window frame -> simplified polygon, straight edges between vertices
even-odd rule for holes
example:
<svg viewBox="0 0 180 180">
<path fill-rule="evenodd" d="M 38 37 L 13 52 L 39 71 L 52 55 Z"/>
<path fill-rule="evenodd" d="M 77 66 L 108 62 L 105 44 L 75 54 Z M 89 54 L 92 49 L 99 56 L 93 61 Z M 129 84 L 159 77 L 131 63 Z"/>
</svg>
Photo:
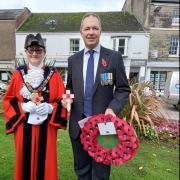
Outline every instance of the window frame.
<svg viewBox="0 0 180 180">
<path fill-rule="evenodd" d="M 154 89 L 159 92 L 164 92 L 165 87 L 165 83 L 167 79 L 167 71 L 151 71 L 150 74 L 150 80 L 153 84 Z M 163 76 L 165 77 L 162 77 Z"/>
<path fill-rule="evenodd" d="M 80 39 L 79 38 L 72 38 L 72 39 L 71 38 L 69 42 L 70 42 L 70 47 L 69 48 L 70 48 L 70 54 L 73 54 L 79 52 L 80 49 Z M 78 44 L 74 43 L 73 42 L 78 41 Z M 75 49 L 78 48 L 77 52 Z M 72 42 L 72 43 L 71 42 Z M 78 47 L 77 47 L 78 46 Z"/>
<path fill-rule="evenodd" d="M 176 9 L 172 11 L 171 18 L 172 22 L 171 23 L 172 26 L 179 26 L 179 11 L 180 10 Z"/>
<path fill-rule="evenodd" d="M 179 37 L 177 36 L 171 36 L 169 46 L 169 57 L 175 57 L 179 56 Z M 176 54 L 170 53 L 170 52 L 174 51 L 171 49 L 176 48 L 178 48 L 176 50 Z M 173 37 L 175 39 L 176 37 L 177 41 L 173 41 Z M 177 46 L 173 46 L 174 43 L 177 43 Z"/>
<path fill-rule="evenodd" d="M 127 56 L 128 46 L 129 37 L 115 37 L 111 38 L 113 39 L 113 50 L 120 52 L 122 56 Z M 121 53 L 119 50 L 120 46 L 119 45 L 120 40 L 124 40 L 124 46 L 121 46 L 121 48 L 124 47 L 124 53 Z"/>
<path fill-rule="evenodd" d="M 0 74 L 0 81 L 8 81 L 9 79 L 8 73 L 4 71 L 1 71 Z M 5 75 L 6 77 L 4 80 Z"/>
</svg>

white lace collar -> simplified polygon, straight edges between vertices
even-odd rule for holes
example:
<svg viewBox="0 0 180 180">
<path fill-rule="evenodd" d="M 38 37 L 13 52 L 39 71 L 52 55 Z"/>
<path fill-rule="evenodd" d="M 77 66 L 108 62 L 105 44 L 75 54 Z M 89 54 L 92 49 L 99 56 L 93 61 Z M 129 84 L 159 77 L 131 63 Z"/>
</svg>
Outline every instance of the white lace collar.
<svg viewBox="0 0 180 180">
<path fill-rule="evenodd" d="M 37 66 L 33 66 L 33 65 L 29 63 L 29 68 L 27 72 L 27 74 L 23 75 L 23 78 L 25 82 L 27 82 L 34 88 L 38 87 L 42 82 L 44 79 L 44 70 L 42 69 L 43 65 L 43 63 L 41 63 L 41 64 Z M 27 88 L 24 83 L 23 86 L 21 90 L 20 89 L 20 93 L 24 98 L 31 99 L 31 93 Z"/>
<path fill-rule="evenodd" d="M 30 69 L 33 70 L 35 70 L 42 69 L 43 65 L 43 63 L 42 63 L 37 66 L 33 66 L 33 65 L 29 63 L 30 64 L 28 64 Z"/>
</svg>

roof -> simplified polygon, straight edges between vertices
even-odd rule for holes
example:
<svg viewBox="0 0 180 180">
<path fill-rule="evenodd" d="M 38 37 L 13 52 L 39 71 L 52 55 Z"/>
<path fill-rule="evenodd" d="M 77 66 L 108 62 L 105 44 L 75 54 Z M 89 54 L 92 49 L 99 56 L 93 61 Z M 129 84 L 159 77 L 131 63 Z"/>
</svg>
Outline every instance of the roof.
<svg viewBox="0 0 180 180">
<path fill-rule="evenodd" d="M 179 5 L 179 0 L 152 0 L 152 2 L 154 2 L 157 3 L 155 2 L 160 3 L 178 3 Z"/>
<path fill-rule="evenodd" d="M 31 15 L 20 28 L 17 32 L 75 32 L 79 31 L 80 25 L 81 20 L 85 12 L 80 12 L 82 13 L 32 13 Z M 103 32 L 111 32 L 128 31 L 132 32 L 133 31 L 143 31 L 141 24 L 137 21 L 135 17 L 126 12 L 96 12 L 97 15 L 99 15 L 102 21 L 102 26 Z"/>
<path fill-rule="evenodd" d="M 0 20 L 16 20 L 16 18 L 26 9 L 0 9 Z"/>
</svg>

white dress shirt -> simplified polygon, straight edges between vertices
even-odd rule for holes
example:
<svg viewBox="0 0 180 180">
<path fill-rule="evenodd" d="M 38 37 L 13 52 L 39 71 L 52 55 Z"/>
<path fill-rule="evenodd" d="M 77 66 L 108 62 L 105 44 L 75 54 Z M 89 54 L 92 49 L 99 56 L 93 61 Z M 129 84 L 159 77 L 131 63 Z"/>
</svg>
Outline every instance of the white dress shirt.
<svg viewBox="0 0 180 180">
<path fill-rule="evenodd" d="M 89 52 L 87 52 L 91 49 L 85 48 L 84 50 L 83 65 L 83 72 L 84 86 L 84 90 L 85 92 L 86 78 L 86 74 L 87 70 L 88 60 L 90 56 Z M 94 59 L 94 82 L 95 82 L 97 70 L 99 60 L 100 52 L 100 44 L 99 44 L 93 49 L 94 51 L 94 55 L 93 53 Z"/>
</svg>

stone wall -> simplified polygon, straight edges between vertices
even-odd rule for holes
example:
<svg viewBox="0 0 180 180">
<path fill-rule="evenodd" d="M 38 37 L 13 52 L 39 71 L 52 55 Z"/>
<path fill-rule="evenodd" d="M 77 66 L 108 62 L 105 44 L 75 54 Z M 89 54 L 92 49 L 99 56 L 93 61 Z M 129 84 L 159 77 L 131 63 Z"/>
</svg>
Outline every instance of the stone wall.
<svg viewBox="0 0 180 180">
<path fill-rule="evenodd" d="M 15 21 L 0 21 L 0 61 L 3 60 L 10 60 L 15 59 Z"/>
<path fill-rule="evenodd" d="M 150 55 L 152 51 L 157 50 L 158 52 L 158 59 L 173 60 L 178 60 L 178 57 L 173 57 L 173 58 L 169 56 L 169 52 L 170 42 L 172 36 L 179 36 L 179 32 L 174 30 L 165 30 L 161 31 L 158 29 L 151 29 L 150 32 Z"/>
<path fill-rule="evenodd" d="M 24 10 L 16 17 L 12 18 L 12 20 L 0 20 L 0 71 L 6 68 L 6 71 L 9 67 L 11 70 L 13 66 L 14 67 L 16 55 L 16 31 L 21 25 L 28 17 L 30 15 L 30 11 L 26 8 L 24 8 Z M 3 19 L 2 17 L 1 19 Z"/>
<path fill-rule="evenodd" d="M 172 17 L 173 11 L 178 11 L 178 6 L 168 6 L 152 4 L 150 7 L 149 25 L 150 27 L 161 28 L 175 28 L 178 26 L 173 26 L 172 21 Z"/>
<path fill-rule="evenodd" d="M 148 7 L 148 5 L 147 1 L 141 0 L 126 0 L 124 5 L 122 11 L 126 11 L 130 13 L 131 14 L 135 15 L 136 19 L 143 25 L 147 23 L 148 13 L 149 15 L 148 11 L 150 10 L 146 7 Z"/>
</svg>

